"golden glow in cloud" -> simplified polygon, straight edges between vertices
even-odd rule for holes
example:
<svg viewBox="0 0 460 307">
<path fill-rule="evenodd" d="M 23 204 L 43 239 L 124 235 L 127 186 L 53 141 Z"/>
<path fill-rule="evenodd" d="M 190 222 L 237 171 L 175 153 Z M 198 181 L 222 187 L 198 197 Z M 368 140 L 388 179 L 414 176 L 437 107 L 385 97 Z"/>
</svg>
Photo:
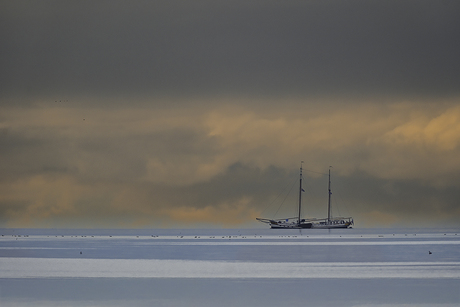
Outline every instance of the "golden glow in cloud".
<svg viewBox="0 0 460 307">
<path fill-rule="evenodd" d="M 437 110 L 413 111 L 409 111 L 410 118 L 379 136 L 373 138 L 370 143 L 378 152 L 373 153 L 373 161 L 383 166 L 377 168 L 379 173 L 373 172 L 369 160 L 363 169 L 373 174 L 386 178 L 417 178 L 434 183 L 441 184 L 450 178 L 444 175 L 460 172 L 460 161 L 458 157 L 460 149 L 460 106 L 455 105 L 444 109 Z"/>
<path fill-rule="evenodd" d="M 207 122 L 212 136 L 219 137 L 220 144 L 223 148 L 220 160 L 223 166 L 236 161 L 243 161 L 265 167 L 273 163 L 285 167 L 292 166 L 292 161 L 304 160 L 312 168 L 334 164 L 337 172 L 348 173 L 357 169 L 384 178 L 419 178 L 426 177 L 427 172 L 437 177 L 439 171 L 443 172 L 455 170 L 460 171 L 460 161 L 457 157 L 460 143 L 460 106 L 455 106 L 434 108 L 431 104 L 428 108 L 412 103 L 401 103 L 390 105 L 360 104 L 349 107 L 328 108 L 311 106 L 301 110 L 298 114 L 285 114 L 281 111 L 279 116 L 270 118 L 254 112 L 231 112 L 227 110 L 211 113 Z"/>
<path fill-rule="evenodd" d="M 413 146 L 420 150 L 428 149 L 439 152 L 446 152 L 456 150 L 460 143 L 460 106 L 454 106 L 442 111 L 440 115 L 422 114 L 402 124 L 386 134 L 387 142 L 391 142 L 398 145 L 406 145 Z"/>
</svg>

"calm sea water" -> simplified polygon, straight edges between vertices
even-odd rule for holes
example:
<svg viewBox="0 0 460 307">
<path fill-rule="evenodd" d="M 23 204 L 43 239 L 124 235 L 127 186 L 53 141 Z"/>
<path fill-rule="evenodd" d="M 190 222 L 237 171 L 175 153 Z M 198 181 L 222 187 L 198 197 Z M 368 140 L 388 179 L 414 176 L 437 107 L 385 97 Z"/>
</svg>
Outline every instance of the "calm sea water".
<svg viewBox="0 0 460 307">
<path fill-rule="evenodd" d="M 244 306 L 277 306 L 281 305 L 352 306 L 456 306 L 460 304 L 460 229 L 357 229 L 323 230 L 217 229 L 134 230 L 47 229 L 0 229 L 0 306 Z"/>
</svg>

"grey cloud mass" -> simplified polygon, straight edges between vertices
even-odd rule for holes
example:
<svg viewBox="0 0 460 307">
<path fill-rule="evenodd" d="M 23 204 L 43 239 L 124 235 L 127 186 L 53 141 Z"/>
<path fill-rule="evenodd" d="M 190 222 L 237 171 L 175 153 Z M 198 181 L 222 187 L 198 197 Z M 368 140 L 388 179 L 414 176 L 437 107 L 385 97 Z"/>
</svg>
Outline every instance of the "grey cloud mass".
<svg viewBox="0 0 460 307">
<path fill-rule="evenodd" d="M 460 6 L 456 1 L 323 1 L 193 1 L 70 1 L 29 1 L 13 2 L 3 1 L 1 13 L 2 69 L 1 92 L 9 98 L 19 95 L 51 97 L 91 95 L 143 95 L 166 96 L 213 95 L 322 95 L 372 95 L 375 91 L 389 95 L 405 95 L 409 97 L 425 95 L 457 95 L 460 66 L 457 56 L 460 52 L 458 11 Z"/>
<path fill-rule="evenodd" d="M 280 192 L 295 183 L 300 162 L 305 160 L 305 188 L 305 215 L 324 218 L 327 199 L 325 171 L 333 165 L 334 215 L 353 215 L 357 227 L 404 226 L 459 226 L 460 213 L 460 81 L 459 1 L 155 1 L 0 1 L 0 227 L 257 227 L 255 216 L 293 215 L 297 195 L 289 196 L 280 207 Z"/>
</svg>

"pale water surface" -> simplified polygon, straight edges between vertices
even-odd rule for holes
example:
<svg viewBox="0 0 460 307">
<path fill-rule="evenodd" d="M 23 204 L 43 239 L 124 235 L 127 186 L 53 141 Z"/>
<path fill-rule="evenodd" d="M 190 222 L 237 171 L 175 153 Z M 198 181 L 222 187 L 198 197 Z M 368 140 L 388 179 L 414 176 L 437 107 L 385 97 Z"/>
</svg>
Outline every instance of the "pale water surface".
<svg viewBox="0 0 460 307">
<path fill-rule="evenodd" d="M 460 229 L 353 229 L 331 230 L 213 229 L 199 230 L 172 230 L 0 229 L 0 306 L 277 306 L 284 305 L 301 306 L 460 306 Z"/>
</svg>

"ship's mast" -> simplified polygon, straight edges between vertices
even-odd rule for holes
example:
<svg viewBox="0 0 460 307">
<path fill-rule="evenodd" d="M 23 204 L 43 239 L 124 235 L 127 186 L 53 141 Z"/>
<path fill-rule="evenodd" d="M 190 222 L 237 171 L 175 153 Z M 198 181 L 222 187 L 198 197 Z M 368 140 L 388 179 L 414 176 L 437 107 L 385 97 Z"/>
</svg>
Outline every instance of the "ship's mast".
<svg viewBox="0 0 460 307">
<path fill-rule="evenodd" d="M 331 193 L 332 195 L 331 188 L 331 178 L 330 180 L 331 175 L 331 171 L 330 168 L 333 166 L 330 166 L 329 168 L 329 173 L 328 190 L 328 218 L 327 223 L 330 224 L 331 214 Z"/>
<path fill-rule="evenodd" d="M 298 217 L 298 225 L 302 224 L 301 223 L 301 212 L 302 194 L 302 167 L 303 161 L 301 161 L 300 173 L 299 188 L 299 200 Z"/>
</svg>

